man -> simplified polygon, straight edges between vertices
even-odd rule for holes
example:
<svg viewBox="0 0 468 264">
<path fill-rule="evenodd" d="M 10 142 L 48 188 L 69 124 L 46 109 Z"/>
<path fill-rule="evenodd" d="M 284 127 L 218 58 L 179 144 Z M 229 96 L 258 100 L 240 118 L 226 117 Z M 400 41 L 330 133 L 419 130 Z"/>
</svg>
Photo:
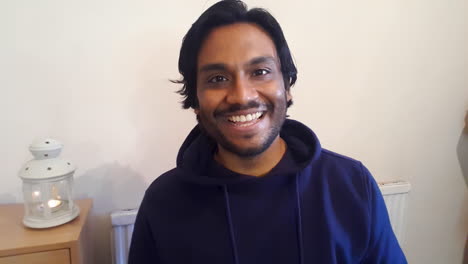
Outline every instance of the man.
<svg viewBox="0 0 468 264">
<path fill-rule="evenodd" d="M 247 10 L 241 1 L 221 1 L 206 10 L 186 34 L 180 51 L 179 70 L 183 77 L 180 93 L 185 96 L 184 107 L 194 109 L 199 123 L 188 136 L 179 151 L 176 168 L 158 177 L 147 190 L 136 220 L 129 257 L 129 263 L 318 263 L 407 263 L 392 230 L 385 205 L 376 183 L 368 171 L 360 162 L 323 149 L 314 133 L 303 124 L 286 118 L 287 109 L 292 103 L 290 89 L 296 80 L 296 69 L 279 23 L 264 9 Z"/>
</svg>

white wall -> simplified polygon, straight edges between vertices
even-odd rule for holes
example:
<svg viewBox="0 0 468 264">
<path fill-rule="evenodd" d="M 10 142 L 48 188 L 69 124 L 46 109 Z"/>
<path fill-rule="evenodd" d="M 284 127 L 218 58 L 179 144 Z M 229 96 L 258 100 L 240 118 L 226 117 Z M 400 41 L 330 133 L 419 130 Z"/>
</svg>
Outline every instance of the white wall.
<svg viewBox="0 0 468 264">
<path fill-rule="evenodd" d="M 110 263 L 109 234 L 109 212 L 115 208 L 137 207 L 145 189 L 157 176 L 175 165 L 175 157 L 182 140 L 195 123 L 193 112 L 181 110 L 176 86 L 167 80 L 178 78 L 177 61 L 181 39 L 191 24 L 213 1 L 112 1 L 108 0 L 90 1 L 17 0 L 0 2 L 0 137 L 3 141 L 0 153 L 0 203 L 22 202 L 21 183 L 16 174 L 22 164 L 31 158 L 26 146 L 35 138 L 49 136 L 59 139 L 66 145 L 63 155 L 79 165 L 76 175 L 76 197 L 94 197 L 92 221 L 96 246 L 94 263 Z M 410 197 L 407 241 L 403 246 L 410 263 L 461 263 L 468 227 L 468 193 L 457 157 L 457 144 L 461 147 L 464 110 L 468 105 L 468 41 L 467 2 L 463 0 L 303 1 L 252 1 L 249 6 L 265 6 L 275 15 L 282 25 L 298 66 L 299 73 L 297 85 L 292 90 L 295 102 L 290 111 L 291 117 L 302 121 L 315 130 L 325 147 L 363 161 L 379 181 L 402 179 L 410 181 L 413 187 Z"/>
</svg>

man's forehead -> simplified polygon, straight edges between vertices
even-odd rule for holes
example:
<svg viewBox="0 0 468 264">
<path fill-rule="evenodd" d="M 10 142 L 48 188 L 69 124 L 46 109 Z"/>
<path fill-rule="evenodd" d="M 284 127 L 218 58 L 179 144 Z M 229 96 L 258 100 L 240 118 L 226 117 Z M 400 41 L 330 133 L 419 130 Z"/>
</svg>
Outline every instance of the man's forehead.
<svg viewBox="0 0 468 264">
<path fill-rule="evenodd" d="M 216 28 L 207 36 L 201 47 L 198 57 L 198 65 L 201 66 L 205 64 L 222 63 L 246 64 L 257 58 L 264 58 L 260 60 L 266 61 L 265 58 L 273 58 L 273 60 L 277 60 L 277 52 L 273 41 L 267 33 L 261 28 L 255 24 L 243 23 L 238 23 Z"/>
</svg>

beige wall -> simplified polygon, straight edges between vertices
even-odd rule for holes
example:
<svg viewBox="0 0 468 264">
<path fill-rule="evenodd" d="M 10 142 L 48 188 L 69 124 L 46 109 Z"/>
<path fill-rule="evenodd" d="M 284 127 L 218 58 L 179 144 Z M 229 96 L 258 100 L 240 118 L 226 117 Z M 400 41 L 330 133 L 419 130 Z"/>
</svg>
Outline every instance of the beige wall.
<svg viewBox="0 0 468 264">
<path fill-rule="evenodd" d="M 0 155 L 0 203 L 21 202 L 21 183 L 16 174 L 21 165 L 31 157 L 26 148 L 34 138 L 49 136 L 57 138 L 65 144 L 64 155 L 79 165 L 76 175 L 76 197 L 92 197 L 96 200 L 92 218 L 96 247 L 96 263 L 110 263 L 108 212 L 115 208 L 137 207 L 147 185 L 159 175 L 175 165 L 175 156 L 182 141 L 195 122 L 193 112 L 180 110 L 180 98 L 173 92 L 179 87 L 168 82 L 169 78 L 178 78 L 177 66 L 178 52 L 183 35 L 194 20 L 214 1 L 90 1 L 0 1 L 0 136 L 2 140 Z M 296 103 L 290 110 L 291 117 L 302 121 L 315 130 L 325 147 L 363 161 L 379 181 L 402 179 L 410 181 L 413 187 L 410 196 L 406 242 L 403 246 L 410 263 L 461 263 L 468 226 L 468 193 L 457 156 L 457 146 L 467 146 L 461 134 L 468 93 L 468 8 L 465 0 L 301 1 L 252 1 L 246 3 L 267 7 L 278 19 L 282 25 L 298 66 L 299 79 L 292 91 Z"/>
</svg>

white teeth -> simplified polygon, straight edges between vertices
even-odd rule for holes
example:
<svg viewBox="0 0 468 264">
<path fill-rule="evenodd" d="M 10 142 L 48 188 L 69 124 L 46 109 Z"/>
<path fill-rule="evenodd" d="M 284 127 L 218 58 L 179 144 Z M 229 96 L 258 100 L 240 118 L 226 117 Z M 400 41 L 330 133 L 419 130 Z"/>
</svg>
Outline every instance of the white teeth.
<svg viewBox="0 0 468 264">
<path fill-rule="evenodd" d="M 256 112 L 256 113 L 244 115 L 232 116 L 231 116 L 227 119 L 232 122 L 249 122 L 258 119 L 261 115 L 262 117 L 262 112 Z"/>
</svg>

